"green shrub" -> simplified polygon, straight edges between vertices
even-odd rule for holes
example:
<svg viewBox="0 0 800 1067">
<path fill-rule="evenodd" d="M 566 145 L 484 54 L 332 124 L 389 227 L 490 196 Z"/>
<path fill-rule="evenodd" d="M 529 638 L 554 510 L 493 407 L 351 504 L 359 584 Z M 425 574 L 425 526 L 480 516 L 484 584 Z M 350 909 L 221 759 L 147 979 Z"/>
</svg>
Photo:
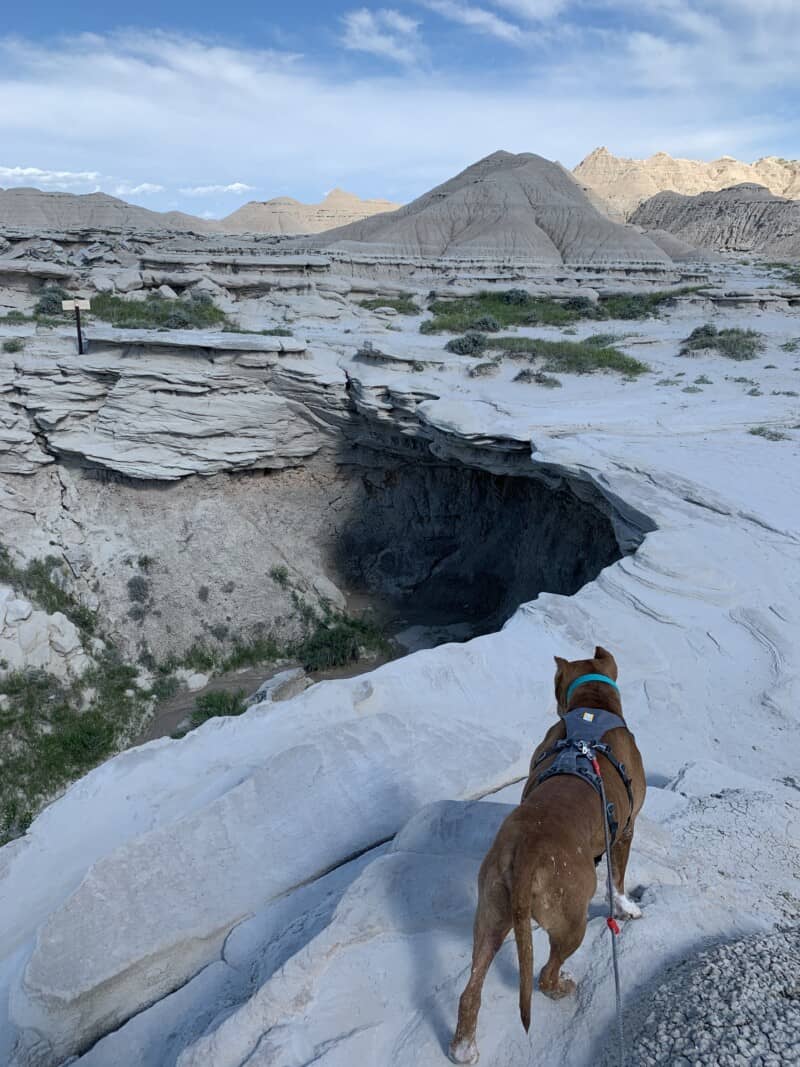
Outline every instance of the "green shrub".
<svg viewBox="0 0 800 1067">
<path fill-rule="evenodd" d="M 500 331 L 502 327 L 500 322 L 493 315 L 482 315 L 470 324 L 470 330 L 475 331 L 489 333 L 495 333 Z"/>
<path fill-rule="evenodd" d="M 758 436 L 770 441 L 776 441 L 789 440 L 788 435 L 781 432 L 762 425 L 750 428 L 748 432 L 752 435 Z"/>
<path fill-rule="evenodd" d="M 93 297 L 91 311 L 95 317 L 108 321 L 115 327 L 150 329 L 206 328 L 227 323 L 225 314 L 214 305 L 209 295 L 204 293 L 193 294 L 179 300 L 169 300 L 156 293 L 150 293 L 144 301 L 126 300 L 118 296 L 103 293 Z"/>
<path fill-rule="evenodd" d="M 694 329 L 682 343 L 680 354 L 687 355 L 694 351 L 709 349 L 714 350 L 730 359 L 741 361 L 753 359 L 765 347 L 762 335 L 755 331 L 733 328 L 718 330 L 712 323 L 707 323 Z"/>
<path fill-rule="evenodd" d="M 7 353 L 16 353 L 22 351 L 24 347 L 24 340 L 20 338 L 14 338 L 10 339 L 6 339 L 3 343 L 3 351 Z"/>
<path fill-rule="evenodd" d="M 9 310 L 7 313 L 3 321 L 6 323 L 17 324 L 26 322 L 31 320 L 33 316 L 26 316 L 23 312 L 16 310 Z"/>
<path fill-rule="evenodd" d="M 128 596 L 130 600 L 138 603 L 144 603 L 149 599 L 150 585 L 146 578 L 140 575 L 135 575 L 127 581 Z"/>
<path fill-rule="evenodd" d="M 548 372 L 573 373 L 583 374 L 598 370 L 611 370 L 633 378 L 649 370 L 647 365 L 611 346 L 603 347 L 591 343 L 565 340 L 553 341 L 537 338 L 509 337 L 487 338 L 487 347 L 498 348 L 513 355 L 525 355 L 531 361 L 540 359 L 545 361 L 539 369 Z"/>
<path fill-rule="evenodd" d="M 201 585 L 197 591 L 197 595 L 199 600 L 204 603 L 208 601 L 210 592 L 208 585 Z"/>
<path fill-rule="evenodd" d="M 283 588 L 287 588 L 289 584 L 289 573 L 288 568 L 284 565 L 275 565 L 269 570 L 269 575 L 275 583 Z"/>
<path fill-rule="evenodd" d="M 97 623 L 96 614 L 79 602 L 62 584 L 64 573 L 64 563 L 58 557 L 52 556 L 30 561 L 24 568 L 13 563 L 6 547 L 0 545 L 0 580 L 18 589 L 49 614 L 60 612 L 69 618 L 85 637 L 95 634 Z"/>
<path fill-rule="evenodd" d="M 547 388 L 563 387 L 560 380 L 543 372 L 525 368 L 516 375 L 513 380 L 517 382 L 537 384 Z"/>
<path fill-rule="evenodd" d="M 49 284 L 43 287 L 34 309 L 35 316 L 58 317 L 63 316 L 62 305 L 62 301 L 69 299 L 69 294 L 61 287 L 57 285 Z"/>
<path fill-rule="evenodd" d="M 698 291 L 698 287 L 685 287 L 672 291 L 657 291 L 646 293 L 625 293 L 602 297 L 597 304 L 581 294 L 564 299 L 541 296 L 533 296 L 521 289 L 481 292 L 472 296 L 449 300 L 433 300 L 429 308 L 434 318 L 423 321 L 419 329 L 424 333 L 448 332 L 461 333 L 471 328 L 473 324 L 483 316 L 491 316 L 502 327 L 526 325 L 543 325 L 568 326 L 578 321 L 612 319 L 639 319 L 658 314 L 662 308 L 676 305 L 677 297 Z"/>
<path fill-rule="evenodd" d="M 499 294 L 502 302 L 514 306 L 526 306 L 531 298 L 527 291 L 520 289 L 511 289 Z"/>
<path fill-rule="evenodd" d="M 293 652 L 308 671 L 324 670 L 354 662 L 360 658 L 362 647 L 375 649 L 385 647 L 385 642 L 379 631 L 368 621 L 351 618 L 343 615 L 330 614 L 324 619 L 318 619 L 314 628 L 295 648 Z"/>
<path fill-rule="evenodd" d="M 232 649 L 222 662 L 221 667 L 224 671 L 237 669 L 244 667 L 257 666 L 274 662 L 282 657 L 282 653 L 276 642 L 269 636 L 262 636 L 245 641 L 238 639 L 234 642 Z"/>
<path fill-rule="evenodd" d="M 191 724 L 194 729 L 214 717 L 236 716 L 241 715 L 246 709 L 245 700 L 246 694 L 242 688 L 234 692 L 218 690 L 202 694 L 195 700 L 195 707 L 191 715 Z"/>
<path fill-rule="evenodd" d="M 461 337 L 455 338 L 450 341 L 445 345 L 445 349 L 450 352 L 461 355 L 468 355 L 473 356 L 481 354 L 485 349 L 487 345 L 487 339 L 485 334 L 475 331 L 469 331 Z"/>
<path fill-rule="evenodd" d="M 420 310 L 414 301 L 411 293 L 403 293 L 393 296 L 379 297 L 366 299 L 359 302 L 359 306 L 368 310 L 375 310 L 386 307 L 392 308 L 400 314 L 409 315 L 414 315 L 419 314 Z"/>
</svg>

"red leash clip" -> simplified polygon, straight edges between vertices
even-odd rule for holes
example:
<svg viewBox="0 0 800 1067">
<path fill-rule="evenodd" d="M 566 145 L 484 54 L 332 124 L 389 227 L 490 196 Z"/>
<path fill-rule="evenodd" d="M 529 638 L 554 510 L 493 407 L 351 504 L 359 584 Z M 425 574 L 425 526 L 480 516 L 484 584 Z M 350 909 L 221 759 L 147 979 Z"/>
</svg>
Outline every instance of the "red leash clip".
<svg viewBox="0 0 800 1067">
<path fill-rule="evenodd" d="M 617 922 L 613 917 L 609 916 L 606 920 L 607 925 L 614 935 L 620 935 L 620 928 Z"/>
</svg>

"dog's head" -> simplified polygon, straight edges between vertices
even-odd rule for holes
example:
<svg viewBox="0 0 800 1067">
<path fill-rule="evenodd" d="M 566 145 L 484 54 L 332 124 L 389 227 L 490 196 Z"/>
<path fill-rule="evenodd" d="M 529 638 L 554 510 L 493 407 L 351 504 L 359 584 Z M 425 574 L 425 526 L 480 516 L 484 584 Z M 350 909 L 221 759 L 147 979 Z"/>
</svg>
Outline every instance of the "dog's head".
<svg viewBox="0 0 800 1067">
<path fill-rule="evenodd" d="M 601 646 L 596 646 L 593 658 L 573 661 L 569 661 L 559 656 L 554 657 L 556 665 L 555 683 L 555 692 L 559 715 L 564 715 L 567 710 L 566 694 L 571 683 L 583 675 L 590 674 L 602 674 L 616 681 L 618 676 L 618 668 L 613 655 L 607 650 Z"/>
</svg>

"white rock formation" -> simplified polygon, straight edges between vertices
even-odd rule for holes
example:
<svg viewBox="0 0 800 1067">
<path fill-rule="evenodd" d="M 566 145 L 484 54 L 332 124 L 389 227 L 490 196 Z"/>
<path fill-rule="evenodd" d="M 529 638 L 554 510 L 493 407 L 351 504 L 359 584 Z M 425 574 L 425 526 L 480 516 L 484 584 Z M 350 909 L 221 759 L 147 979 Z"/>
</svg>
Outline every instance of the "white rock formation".
<svg viewBox="0 0 800 1067">
<path fill-rule="evenodd" d="M 50 614 L 42 610 L 37 610 L 29 600 L 17 594 L 11 586 L 0 584 L 0 679 L 10 672 L 38 668 L 63 679 L 79 677 L 92 662 L 82 646 L 80 633 L 71 621 L 61 612 Z"/>
<path fill-rule="evenodd" d="M 0 851 L 0 1060 L 18 1067 L 57 1067 L 74 1054 L 80 1067 L 196 1067 L 372 1063 L 396 1067 L 442 1063 L 471 949 L 470 916 L 477 866 L 504 808 L 475 800 L 512 783 L 515 799 L 533 747 L 553 720 L 552 655 L 582 656 L 599 640 L 618 654 L 624 708 L 644 756 L 651 789 L 633 848 L 630 884 L 645 913 L 620 939 L 625 997 L 705 942 L 796 919 L 798 708 L 800 699 L 799 466 L 794 357 L 780 346 L 800 334 L 798 313 L 746 272 L 725 269 L 716 290 L 756 299 L 744 312 L 696 296 L 619 344 L 647 361 L 653 372 L 629 382 L 612 375 L 564 376 L 561 391 L 516 384 L 518 365 L 505 361 L 494 378 L 470 378 L 468 359 L 443 354 L 443 340 L 399 323 L 386 363 L 352 358 L 362 339 L 385 340 L 385 325 L 359 308 L 343 307 L 342 319 L 308 322 L 314 341 L 303 358 L 267 351 L 261 367 L 244 367 L 233 350 L 199 358 L 107 343 L 80 362 L 54 334 L 12 359 L 13 387 L 3 394 L 9 410 L 23 413 L 52 461 L 71 439 L 76 462 L 97 455 L 112 469 L 170 482 L 180 471 L 232 470 L 241 464 L 303 463 L 335 433 L 405 455 L 528 475 L 611 514 L 623 548 L 649 528 L 643 543 L 569 597 L 545 593 L 521 607 L 499 633 L 418 653 L 359 677 L 318 684 L 284 702 L 256 705 L 239 718 L 212 720 L 180 741 L 160 740 L 127 752 L 91 772 L 42 813 L 25 837 Z M 118 582 L 121 538 L 146 527 L 172 561 L 259 547 L 265 568 L 273 561 L 253 532 L 267 520 L 245 478 L 223 512 L 211 479 L 186 479 L 143 495 L 113 481 L 96 484 L 53 462 L 32 474 L 7 474 L 0 483 L 0 513 L 8 526 L 68 540 L 73 554 L 94 555 Z M 613 1016 L 611 960 L 598 898 L 585 944 L 571 963 L 581 984 L 577 1001 L 552 1004 L 536 994 L 531 1038 L 518 1025 L 514 946 L 504 947 L 487 984 L 479 1035 L 486 1062 L 583 1067 L 595 1064 Z M 744 370 L 764 387 L 750 396 L 739 367 L 709 353 L 682 359 L 679 341 L 709 315 L 717 324 L 754 326 L 766 335 L 766 353 Z M 308 509 L 327 487 L 312 471 L 286 471 L 285 486 Z M 34 482 L 65 503 L 57 515 L 25 489 Z M 268 577 L 250 571 L 251 595 L 266 598 Z M 758 425 L 784 434 L 775 442 L 748 432 Z"/>
</svg>

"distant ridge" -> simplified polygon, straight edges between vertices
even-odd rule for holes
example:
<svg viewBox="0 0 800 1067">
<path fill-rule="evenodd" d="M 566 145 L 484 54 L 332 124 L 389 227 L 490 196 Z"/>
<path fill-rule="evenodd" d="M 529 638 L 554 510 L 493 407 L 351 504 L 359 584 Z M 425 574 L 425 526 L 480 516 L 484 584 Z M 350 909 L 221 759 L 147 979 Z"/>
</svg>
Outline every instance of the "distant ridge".
<svg viewBox="0 0 800 1067">
<path fill-rule="evenodd" d="M 219 226 L 227 232 L 249 232 L 292 235 L 317 233 L 382 213 L 396 210 L 401 205 L 385 200 L 364 200 L 336 187 L 318 204 L 304 204 L 290 197 L 279 197 L 263 202 L 251 201 L 220 221 Z"/>
<path fill-rule="evenodd" d="M 216 232 L 217 224 L 180 212 L 161 213 L 131 204 L 101 192 L 80 195 L 61 192 L 46 192 L 32 188 L 0 189 L 0 227 L 40 230 L 58 230 L 88 228 L 98 229 L 157 230 L 174 230 L 204 233 Z"/>
<path fill-rule="evenodd" d="M 751 164 L 741 162 L 730 156 L 723 156 L 711 162 L 674 158 L 662 151 L 646 159 L 631 159 L 615 156 L 603 146 L 592 151 L 573 171 L 575 178 L 608 205 L 610 216 L 622 219 L 628 219 L 640 204 L 661 192 L 671 191 L 690 196 L 743 184 L 760 184 L 774 194 L 791 199 L 800 199 L 800 160 L 788 160 L 775 156 L 764 157 Z"/>
<path fill-rule="evenodd" d="M 394 210 L 398 205 L 386 200 L 363 200 L 340 189 L 332 190 L 320 204 L 305 204 L 288 197 L 246 204 L 221 220 L 208 220 L 177 211 L 162 213 L 138 206 L 101 192 L 82 194 L 47 192 L 32 188 L 0 189 L 0 227 L 36 230 L 117 229 L 136 231 L 158 230 L 201 233 L 312 234 L 382 212 Z"/>
</svg>

